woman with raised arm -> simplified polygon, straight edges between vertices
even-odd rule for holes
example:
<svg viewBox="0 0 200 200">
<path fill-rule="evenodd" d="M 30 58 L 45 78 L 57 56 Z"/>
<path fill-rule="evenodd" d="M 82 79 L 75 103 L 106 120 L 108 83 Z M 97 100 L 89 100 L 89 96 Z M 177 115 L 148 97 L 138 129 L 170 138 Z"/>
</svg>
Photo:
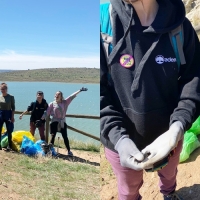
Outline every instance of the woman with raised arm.
<svg viewBox="0 0 200 200">
<path fill-rule="evenodd" d="M 56 92 L 55 95 L 55 100 L 49 104 L 49 106 L 47 110 L 47 116 L 52 116 L 50 127 L 50 135 L 51 133 L 50 145 L 54 145 L 55 137 L 56 137 L 56 133 L 59 132 L 61 133 L 66 147 L 68 152 L 69 157 L 70 156 L 73 156 L 73 153 L 71 152 L 68 138 L 67 133 L 66 114 L 67 110 L 69 105 L 76 96 L 82 91 L 87 91 L 87 88 L 81 88 L 81 89 L 72 94 L 68 97 L 65 100 L 61 91 Z"/>
</svg>

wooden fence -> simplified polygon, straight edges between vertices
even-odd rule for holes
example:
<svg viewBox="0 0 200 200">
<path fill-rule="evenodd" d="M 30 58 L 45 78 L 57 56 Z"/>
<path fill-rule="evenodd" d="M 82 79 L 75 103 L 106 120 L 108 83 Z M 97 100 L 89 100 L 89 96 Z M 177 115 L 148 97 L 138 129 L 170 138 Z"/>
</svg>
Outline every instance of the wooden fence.
<svg viewBox="0 0 200 200">
<path fill-rule="evenodd" d="M 67 125 L 67 128 L 71 130 L 86 136 L 94 139 L 98 141 L 100 141 L 100 138 L 93 135 L 85 132 L 81 130 L 75 128 L 71 126 Z M 99 120 L 100 118 L 99 116 L 95 116 L 83 115 L 70 114 L 66 114 L 66 117 L 75 118 L 93 119 Z M 45 137 L 47 143 L 49 139 L 49 125 L 51 120 L 49 116 L 46 120 L 45 136 Z M 15 111 L 15 114 L 20 114 L 24 111 Z M 30 113 L 25 114 L 28 115 L 30 115 Z"/>
</svg>

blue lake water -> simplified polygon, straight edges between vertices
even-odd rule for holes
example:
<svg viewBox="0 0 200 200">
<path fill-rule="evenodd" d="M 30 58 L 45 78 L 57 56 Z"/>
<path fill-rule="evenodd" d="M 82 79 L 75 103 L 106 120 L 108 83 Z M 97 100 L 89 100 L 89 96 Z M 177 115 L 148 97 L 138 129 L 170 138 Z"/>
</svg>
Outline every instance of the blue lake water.
<svg viewBox="0 0 200 200">
<path fill-rule="evenodd" d="M 41 89 L 44 93 L 44 97 L 47 101 L 49 103 L 54 100 L 54 96 L 57 91 L 62 91 L 65 98 L 78 90 L 82 87 L 87 87 L 89 91 L 79 93 L 75 99 L 71 103 L 68 108 L 67 114 L 93 115 L 99 116 L 100 102 L 99 100 L 100 88 L 99 84 L 90 84 L 68 83 L 46 82 L 6 82 L 8 85 L 8 93 L 14 95 L 15 99 L 16 111 L 25 111 L 32 101 L 36 101 L 36 92 Z M 75 128 L 99 137 L 100 125 L 100 121 L 92 119 L 71 118 L 67 117 L 67 124 Z M 20 130 L 29 130 L 29 126 L 30 116 L 24 115 L 22 120 L 19 120 L 19 115 L 15 115 L 15 130 L 13 131 Z M 91 141 L 95 142 L 96 140 L 92 139 L 75 132 L 68 129 L 68 137 L 78 140 L 86 142 L 90 142 Z M 36 129 L 36 134 L 40 135 Z"/>
</svg>

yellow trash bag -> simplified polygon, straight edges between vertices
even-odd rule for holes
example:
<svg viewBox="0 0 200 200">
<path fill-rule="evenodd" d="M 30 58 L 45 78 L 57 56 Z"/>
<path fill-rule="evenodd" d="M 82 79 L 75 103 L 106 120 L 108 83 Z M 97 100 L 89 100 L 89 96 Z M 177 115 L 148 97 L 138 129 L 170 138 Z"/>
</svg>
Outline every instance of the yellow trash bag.
<svg viewBox="0 0 200 200">
<path fill-rule="evenodd" d="M 7 130 L 3 127 L 2 126 L 2 130 L 1 134 L 5 133 L 6 131 Z"/>
<path fill-rule="evenodd" d="M 28 137 L 31 141 L 35 142 L 35 138 L 34 137 L 29 131 L 19 130 L 20 131 L 16 131 L 12 133 L 12 146 L 13 150 L 15 150 L 19 152 L 20 151 L 20 147 L 23 139 L 23 135 L 24 136 Z"/>
</svg>

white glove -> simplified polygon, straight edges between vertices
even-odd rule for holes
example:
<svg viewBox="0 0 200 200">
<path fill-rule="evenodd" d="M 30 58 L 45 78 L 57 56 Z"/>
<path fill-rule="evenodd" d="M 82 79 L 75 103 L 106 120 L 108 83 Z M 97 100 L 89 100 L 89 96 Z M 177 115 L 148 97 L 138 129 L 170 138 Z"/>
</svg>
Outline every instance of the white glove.
<svg viewBox="0 0 200 200">
<path fill-rule="evenodd" d="M 140 165 L 140 163 L 144 158 L 143 154 L 140 152 L 132 140 L 127 137 L 129 136 L 123 136 L 117 143 L 115 146 L 115 149 L 118 151 L 120 159 L 121 166 L 130 168 L 138 171 L 143 169 Z"/>
<path fill-rule="evenodd" d="M 144 169 L 148 169 L 153 167 L 153 164 L 163 159 L 168 156 L 171 151 L 176 147 L 178 143 L 183 137 L 183 133 L 184 133 L 182 124 L 180 121 L 176 121 L 170 126 L 169 130 L 161 135 L 149 145 L 141 151 L 144 154 L 145 158 L 142 163 L 141 163 Z"/>
</svg>

